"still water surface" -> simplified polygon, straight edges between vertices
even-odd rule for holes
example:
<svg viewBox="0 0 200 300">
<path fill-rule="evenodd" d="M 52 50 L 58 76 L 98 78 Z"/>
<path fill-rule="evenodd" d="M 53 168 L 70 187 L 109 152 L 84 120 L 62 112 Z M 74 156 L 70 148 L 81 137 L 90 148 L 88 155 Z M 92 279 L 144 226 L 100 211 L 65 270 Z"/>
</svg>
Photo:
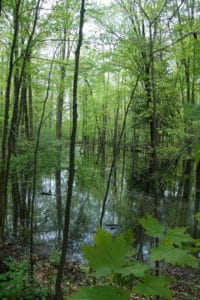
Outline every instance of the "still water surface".
<svg viewBox="0 0 200 300">
<path fill-rule="evenodd" d="M 103 221 L 103 228 L 115 234 L 128 228 L 134 230 L 137 246 L 142 249 L 143 255 L 148 255 L 149 241 L 145 238 L 141 228 L 138 223 L 138 218 L 144 216 L 145 212 L 152 214 L 156 214 L 159 220 L 166 226 L 187 226 L 191 233 L 199 233 L 199 228 L 197 228 L 194 217 L 196 204 L 196 196 L 194 174 L 191 174 L 191 185 L 188 199 L 183 199 L 183 192 L 184 186 L 182 170 L 178 164 L 176 169 L 162 168 L 151 174 L 147 173 L 148 158 L 140 157 L 139 155 L 135 156 L 131 152 L 127 152 L 125 157 L 118 157 L 116 165 L 114 169 L 106 205 L 106 209 Z M 93 237 L 98 226 L 101 213 L 102 203 L 105 193 L 108 175 L 110 170 L 112 155 L 107 155 L 102 158 L 93 153 L 92 156 L 77 150 L 76 175 L 74 185 L 70 225 L 70 247 L 68 257 L 72 260 L 82 260 L 80 245 L 92 243 Z M 39 178 L 37 188 L 37 193 L 35 205 L 35 244 L 46 245 L 46 251 L 55 245 L 62 234 L 58 228 L 63 220 L 67 186 L 68 171 L 64 167 L 60 172 L 60 181 L 62 200 L 60 209 L 56 199 L 57 184 L 55 172 L 52 170 Z M 149 183 L 154 185 L 149 189 Z"/>
</svg>

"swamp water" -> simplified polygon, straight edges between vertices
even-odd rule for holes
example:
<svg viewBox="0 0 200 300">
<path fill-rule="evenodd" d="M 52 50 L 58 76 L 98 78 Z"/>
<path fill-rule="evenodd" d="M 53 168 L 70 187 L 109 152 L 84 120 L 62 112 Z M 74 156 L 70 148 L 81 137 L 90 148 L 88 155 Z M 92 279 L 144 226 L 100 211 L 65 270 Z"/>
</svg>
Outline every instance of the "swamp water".
<svg viewBox="0 0 200 300">
<path fill-rule="evenodd" d="M 149 165 L 150 156 L 139 153 L 134 153 L 126 150 L 125 155 L 119 155 L 112 173 L 112 176 L 106 203 L 106 208 L 103 220 L 103 228 L 111 233 L 116 234 L 129 228 L 133 230 L 137 246 L 140 250 L 143 257 L 148 256 L 148 250 L 150 241 L 144 237 L 143 231 L 138 222 L 138 218 L 144 216 L 146 212 L 153 215 L 156 215 L 163 225 L 172 227 L 177 226 L 187 226 L 192 234 L 196 236 L 199 234 L 199 229 L 194 217 L 196 212 L 199 208 L 199 192 L 196 187 L 195 174 L 194 168 L 190 175 L 190 183 L 184 181 L 184 168 L 182 168 L 183 162 L 181 161 L 174 166 L 173 162 L 162 161 L 157 170 L 150 170 Z M 68 259 L 82 261 L 82 257 L 80 246 L 91 243 L 99 223 L 105 193 L 112 160 L 112 153 L 101 156 L 97 153 L 77 148 L 76 159 L 76 170 L 71 211 L 69 248 Z M 39 249 L 40 253 L 49 254 L 52 248 L 58 244 L 62 237 L 62 229 L 64 214 L 67 186 L 68 172 L 66 168 L 68 164 L 63 161 L 61 170 L 50 169 L 37 178 L 37 189 L 35 198 L 34 229 L 34 243 Z M 188 197 L 184 197 L 186 187 Z"/>
</svg>

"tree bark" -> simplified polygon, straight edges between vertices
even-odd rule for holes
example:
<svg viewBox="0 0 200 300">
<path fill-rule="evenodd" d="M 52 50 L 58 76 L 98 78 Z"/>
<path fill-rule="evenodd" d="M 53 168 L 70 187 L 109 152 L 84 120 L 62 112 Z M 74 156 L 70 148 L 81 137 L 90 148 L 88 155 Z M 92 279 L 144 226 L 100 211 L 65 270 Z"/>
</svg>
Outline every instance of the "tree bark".
<svg viewBox="0 0 200 300">
<path fill-rule="evenodd" d="M 84 18 L 85 10 L 84 6 L 85 4 L 85 0 L 82 0 L 81 3 L 80 18 L 79 33 L 78 42 L 75 54 L 75 66 L 74 70 L 73 89 L 73 102 L 72 123 L 72 127 L 70 141 L 69 167 L 69 171 L 68 184 L 66 204 L 64 222 L 63 238 L 62 245 L 60 261 L 57 274 L 55 288 L 55 294 L 54 299 L 59 300 L 63 299 L 61 285 L 63 275 L 63 271 L 66 258 L 68 242 L 69 233 L 70 217 L 70 213 L 72 197 L 73 185 L 75 173 L 75 146 L 76 142 L 77 120 L 77 95 L 78 83 L 79 69 L 80 53 L 83 37 L 83 32 Z"/>
<path fill-rule="evenodd" d="M 10 99 L 11 85 L 12 78 L 14 67 L 14 56 L 17 51 L 17 42 L 19 29 L 20 15 L 20 7 L 21 1 L 19 0 L 16 5 L 15 24 L 15 28 L 12 47 L 10 57 L 10 66 L 8 78 L 7 82 L 7 86 L 5 103 L 4 124 L 3 134 L 2 141 L 2 163 L 0 175 L 4 179 L 0 179 L 0 197 L 4 197 L 0 201 L 0 206 L 2 206 L 2 210 L 0 218 L 0 224 L 1 232 L 3 232 L 4 222 L 5 217 L 6 213 L 7 201 L 7 190 L 10 168 L 10 160 L 13 153 L 15 152 L 18 133 L 19 117 L 19 98 L 21 85 L 25 72 L 26 64 L 31 50 L 32 42 L 35 31 L 38 18 L 39 6 L 41 0 L 38 0 L 35 11 L 35 15 L 33 25 L 27 44 L 23 57 L 21 69 L 19 73 L 17 69 L 14 79 L 14 86 L 15 88 L 14 93 L 15 93 L 13 109 L 11 120 L 11 124 L 8 136 L 8 123 Z M 8 137 L 8 142 L 7 141 L 7 135 Z M 7 157 L 6 154 L 6 149 L 7 151 Z M 7 149 L 5 148 L 7 144 Z"/>
<path fill-rule="evenodd" d="M 37 158 L 39 147 L 40 140 L 40 136 L 44 119 L 47 101 L 49 97 L 50 85 L 51 81 L 51 77 L 54 59 L 55 58 L 56 50 L 53 57 L 53 58 L 51 62 L 50 68 L 48 76 L 47 87 L 45 98 L 43 104 L 41 116 L 38 128 L 34 152 L 33 165 L 33 174 L 32 193 L 32 197 L 30 205 L 30 258 L 30 268 L 31 276 L 33 276 L 34 270 L 33 250 L 34 239 L 33 238 L 34 213 L 35 199 L 36 185 L 37 165 Z"/>
<path fill-rule="evenodd" d="M 30 137 L 31 138 L 33 138 L 34 133 L 33 124 L 33 111 L 32 94 L 32 87 L 31 74 L 29 74 L 28 79 L 28 109 L 29 121 Z"/>
<path fill-rule="evenodd" d="M 3 126 L 2 143 L 2 161 L 0 169 L 0 239 L 3 234 L 4 230 L 4 226 L 6 214 L 7 198 L 7 191 L 6 164 L 6 148 L 8 133 L 9 110 L 10 104 L 10 100 L 11 88 L 12 78 L 14 67 L 14 59 L 15 51 L 17 43 L 19 28 L 19 18 L 20 12 L 21 0 L 20 0 L 18 1 L 17 1 L 14 13 L 14 28 L 13 39 L 10 53 L 9 64 L 9 70 L 7 80 L 6 90 L 5 97 L 4 122 Z"/>
</svg>

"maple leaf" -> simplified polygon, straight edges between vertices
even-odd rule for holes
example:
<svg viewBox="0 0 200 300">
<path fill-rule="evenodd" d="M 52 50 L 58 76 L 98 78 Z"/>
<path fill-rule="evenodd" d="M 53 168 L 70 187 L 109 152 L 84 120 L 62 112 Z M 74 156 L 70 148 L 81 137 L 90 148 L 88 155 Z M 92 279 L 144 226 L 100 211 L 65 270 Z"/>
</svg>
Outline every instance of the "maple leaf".
<svg viewBox="0 0 200 300">
<path fill-rule="evenodd" d="M 178 265 L 183 267 L 186 266 L 190 266 L 194 268 L 198 268 L 198 259 L 187 251 L 187 250 L 182 249 L 171 246 L 170 245 L 160 244 L 159 246 L 150 250 L 151 254 L 151 258 L 150 256 L 151 261 L 154 261 L 163 260 L 167 263 L 169 263 L 173 265 Z"/>
<path fill-rule="evenodd" d="M 143 277 L 145 274 L 151 267 L 144 264 L 145 263 L 136 262 L 134 263 L 133 264 L 128 266 L 124 266 L 120 268 L 118 268 L 118 272 L 123 275 L 126 276 L 131 275 L 129 274 L 133 274 L 136 277 Z"/>
<path fill-rule="evenodd" d="M 176 227 L 172 229 L 170 229 L 167 231 L 166 240 L 170 241 L 173 244 L 179 247 L 181 247 L 183 243 L 193 243 L 194 241 L 194 240 L 189 234 L 185 232 L 187 228 L 185 227 Z"/>
<path fill-rule="evenodd" d="M 135 286 L 133 290 L 137 295 L 142 296 L 159 296 L 164 297 L 167 299 L 172 299 L 172 294 L 171 290 L 167 287 L 172 281 L 173 279 L 168 277 L 162 276 L 153 276 L 149 274 L 148 274 L 142 278 L 140 283 L 139 283 Z"/>
<path fill-rule="evenodd" d="M 155 218 L 147 214 L 147 217 L 145 218 L 141 218 L 140 217 L 139 222 L 145 230 L 145 233 L 150 236 L 153 237 L 164 238 L 164 226 L 160 224 L 160 222 Z"/>
<path fill-rule="evenodd" d="M 97 277 L 106 276 L 112 273 L 120 271 L 123 265 L 125 265 L 126 257 L 130 252 L 129 241 L 125 235 L 126 234 L 122 234 L 114 238 L 111 235 L 111 234 L 99 228 L 94 239 L 95 245 L 93 246 L 83 246 L 82 248 L 84 253 L 84 257 L 86 258 L 88 262 L 90 267 L 94 269 Z"/>
</svg>

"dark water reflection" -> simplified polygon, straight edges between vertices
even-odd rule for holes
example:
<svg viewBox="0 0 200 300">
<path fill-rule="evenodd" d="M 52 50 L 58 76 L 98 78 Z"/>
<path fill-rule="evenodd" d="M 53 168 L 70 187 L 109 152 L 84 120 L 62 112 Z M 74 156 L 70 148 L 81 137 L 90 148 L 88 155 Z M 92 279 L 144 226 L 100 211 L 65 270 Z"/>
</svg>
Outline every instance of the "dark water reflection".
<svg viewBox="0 0 200 300">
<path fill-rule="evenodd" d="M 103 223 L 103 227 L 114 234 L 130 228 L 134 231 L 137 245 L 141 249 L 144 256 L 148 256 L 148 251 L 149 241 L 144 239 L 144 235 L 142 230 L 138 223 L 138 218 L 144 216 L 145 212 L 152 214 L 156 214 L 159 220 L 166 226 L 176 226 L 183 225 L 188 227 L 192 234 L 196 229 L 196 234 L 199 234 L 199 227 L 196 225 L 194 216 L 196 208 L 195 170 L 190 174 L 192 183 L 188 190 L 189 196 L 188 200 L 183 198 L 184 187 L 182 161 L 172 169 L 162 167 L 154 173 L 149 174 L 148 161 L 148 157 L 140 157 L 138 154 L 134 156 L 132 152 L 127 152 L 125 157 L 119 156 L 113 173 L 111 185 L 109 191 Z M 77 260 L 82 260 L 80 249 L 80 245 L 92 243 L 93 237 L 98 226 L 101 213 L 102 202 L 104 195 L 111 162 L 112 156 L 108 154 L 102 160 L 98 155 L 93 153 L 89 155 L 79 150 L 77 152 L 76 172 L 71 213 L 69 252 L 70 259 Z M 66 195 L 68 172 L 65 168 L 60 171 L 61 206 L 58 206 L 56 194 L 58 182 L 56 180 L 55 170 L 52 170 L 38 179 L 37 188 L 37 193 L 35 203 L 35 232 L 34 236 L 35 244 L 40 245 L 40 249 L 45 252 L 49 252 L 54 245 L 57 245 L 62 234 L 59 229 L 63 220 Z M 149 188 L 149 181 L 153 178 L 152 182 L 154 185 L 153 189 Z M 156 204 L 155 201 L 155 192 L 156 194 Z"/>
</svg>

